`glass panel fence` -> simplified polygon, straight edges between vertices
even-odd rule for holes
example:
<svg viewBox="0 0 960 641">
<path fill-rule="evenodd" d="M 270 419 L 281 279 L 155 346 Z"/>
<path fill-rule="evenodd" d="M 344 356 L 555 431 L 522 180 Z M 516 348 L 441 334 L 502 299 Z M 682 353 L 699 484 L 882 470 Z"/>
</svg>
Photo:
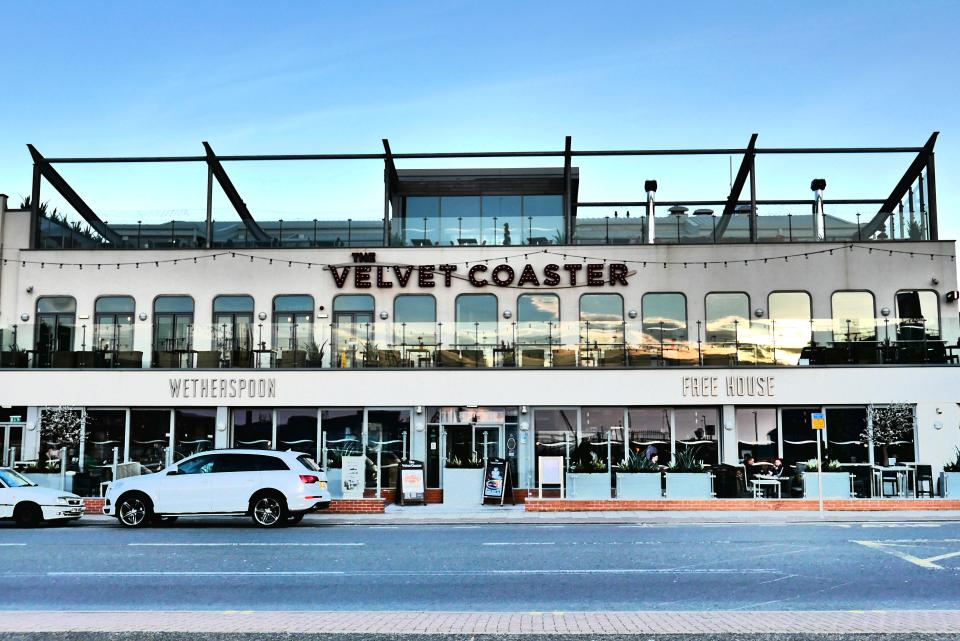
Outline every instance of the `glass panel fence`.
<svg viewBox="0 0 960 641">
<path fill-rule="evenodd" d="M 238 318 L 231 323 L 185 325 L 170 340 L 158 340 L 156 332 L 164 329 L 149 322 L 124 327 L 125 342 L 94 342 L 92 327 L 81 323 L 76 329 L 72 351 L 66 345 L 35 341 L 35 326 L 29 323 L 0 327 L 0 367 L 7 368 L 231 368 L 343 368 L 658 367 L 698 367 L 873 365 L 956 365 L 960 359 L 960 323 L 955 317 L 932 321 L 921 318 L 746 319 L 733 317 L 706 321 L 667 320 L 654 317 L 627 321 L 429 322 L 378 322 L 302 323 L 275 334 L 268 323 L 251 324 L 248 319 Z M 271 336 L 282 335 L 278 345 L 271 345 Z"/>
</svg>

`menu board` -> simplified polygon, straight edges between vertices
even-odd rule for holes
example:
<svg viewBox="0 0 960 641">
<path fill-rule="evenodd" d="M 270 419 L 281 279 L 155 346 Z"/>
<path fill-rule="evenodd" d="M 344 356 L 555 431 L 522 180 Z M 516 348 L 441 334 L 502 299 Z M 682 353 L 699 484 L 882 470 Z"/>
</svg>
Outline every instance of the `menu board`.
<svg viewBox="0 0 960 641">
<path fill-rule="evenodd" d="M 511 491 L 511 500 L 513 503 L 512 490 L 512 480 L 510 476 L 510 467 L 506 459 L 494 458 L 486 460 L 484 471 L 483 491 L 482 496 L 484 501 L 488 500 L 497 500 L 502 505 L 505 499 L 507 491 Z"/>
<path fill-rule="evenodd" d="M 397 502 L 402 505 L 414 503 L 425 504 L 425 491 L 424 464 L 420 461 L 406 461 L 399 464 L 397 495 Z"/>
<path fill-rule="evenodd" d="M 341 490 L 343 498 L 363 498 L 365 485 L 365 474 L 366 458 L 362 456 L 342 456 L 341 483 Z"/>
</svg>

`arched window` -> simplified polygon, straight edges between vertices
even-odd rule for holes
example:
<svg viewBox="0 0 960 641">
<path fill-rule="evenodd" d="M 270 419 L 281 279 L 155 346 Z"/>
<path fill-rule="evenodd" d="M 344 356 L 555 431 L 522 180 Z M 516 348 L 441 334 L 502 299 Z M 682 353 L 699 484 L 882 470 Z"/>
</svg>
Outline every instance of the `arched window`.
<svg viewBox="0 0 960 641">
<path fill-rule="evenodd" d="M 53 354 L 73 352 L 74 346 L 74 336 L 76 328 L 76 300 L 72 297 L 66 296 L 38 297 L 37 304 L 35 343 L 37 365 L 43 367 L 53 367 Z"/>
<path fill-rule="evenodd" d="M 158 296 L 154 301 L 153 318 L 153 329 L 154 333 L 152 366 L 157 367 L 181 367 L 181 356 L 187 355 L 192 348 L 192 341 L 194 317 L 194 302 L 191 296 L 177 295 Z"/>
<path fill-rule="evenodd" d="M 95 303 L 95 313 L 94 344 L 96 349 L 105 352 L 133 351 L 133 346 L 135 311 L 135 303 L 133 298 L 128 296 L 105 296 L 97 299 Z"/>
<path fill-rule="evenodd" d="M 273 298 L 272 320 L 272 345 L 276 355 L 276 363 L 278 367 L 296 367 L 306 365 L 308 352 L 315 351 L 314 328 L 314 298 L 308 295 L 280 295 Z"/>
<path fill-rule="evenodd" d="M 252 350 L 254 346 L 253 329 L 254 299 L 247 295 L 221 295 L 214 298 L 213 311 L 214 328 L 213 326 L 214 348 L 221 352 L 221 359 L 233 367 L 253 367 L 253 355 Z"/>
</svg>

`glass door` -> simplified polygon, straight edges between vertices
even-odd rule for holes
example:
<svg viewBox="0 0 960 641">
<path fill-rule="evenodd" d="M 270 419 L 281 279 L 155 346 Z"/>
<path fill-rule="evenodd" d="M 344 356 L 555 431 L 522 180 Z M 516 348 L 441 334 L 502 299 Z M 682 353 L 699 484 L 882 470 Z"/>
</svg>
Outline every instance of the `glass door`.
<svg viewBox="0 0 960 641">
<path fill-rule="evenodd" d="M 472 424 L 468 425 L 444 425 L 445 455 L 448 462 L 456 460 L 462 464 L 472 460 L 483 462 L 490 458 L 501 458 L 503 449 L 503 426 L 494 424 Z"/>
<path fill-rule="evenodd" d="M 22 459 L 22 424 L 6 424 L 0 426 L 0 443 L 3 449 L 0 453 L 0 464 L 12 467 L 14 463 L 18 458 Z"/>
<path fill-rule="evenodd" d="M 358 366 L 357 361 L 358 353 L 364 366 L 376 366 L 374 355 L 376 351 L 373 342 L 373 312 L 365 312 L 341 311 L 333 313 L 333 337 L 334 341 L 333 352 L 336 360 L 334 367 L 354 368 Z"/>
<path fill-rule="evenodd" d="M 477 453 L 477 457 L 485 463 L 487 459 L 496 458 L 502 458 L 503 442 L 503 425 L 476 425 L 473 427 L 474 445 L 474 449 Z"/>
</svg>

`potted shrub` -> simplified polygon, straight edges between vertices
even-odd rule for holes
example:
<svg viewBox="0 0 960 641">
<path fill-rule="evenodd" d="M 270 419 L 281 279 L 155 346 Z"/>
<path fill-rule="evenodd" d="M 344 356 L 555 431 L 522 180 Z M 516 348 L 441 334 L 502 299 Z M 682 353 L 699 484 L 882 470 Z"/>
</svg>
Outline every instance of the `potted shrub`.
<svg viewBox="0 0 960 641">
<path fill-rule="evenodd" d="M 616 476 L 616 498 L 621 499 L 659 499 L 663 498 L 661 470 L 660 466 L 653 463 L 642 454 L 632 454 L 618 465 Z"/>
<path fill-rule="evenodd" d="M 956 458 L 944 465 L 943 471 L 940 476 L 940 481 L 941 493 L 944 498 L 960 498 L 960 446 L 956 450 Z"/>
<path fill-rule="evenodd" d="M 666 490 L 665 494 L 668 499 L 706 499 L 714 497 L 712 482 L 713 476 L 709 472 L 703 461 L 696 457 L 697 448 L 689 447 L 675 453 L 665 475 L 666 479 Z"/>
<path fill-rule="evenodd" d="M 818 476 L 823 476 L 823 498 L 851 498 L 850 474 L 842 470 L 838 460 L 827 460 L 823 462 L 822 472 L 817 473 L 817 458 L 805 461 L 805 468 L 802 473 L 805 498 L 818 498 Z"/>
<path fill-rule="evenodd" d="M 448 505 L 470 506 L 482 504 L 483 480 L 483 462 L 475 457 L 463 460 L 456 456 L 447 459 L 443 473 L 443 504 Z"/>
<path fill-rule="evenodd" d="M 887 405 L 869 405 L 868 410 L 868 420 L 861 436 L 862 442 L 868 446 L 872 445 L 881 449 L 881 460 L 877 461 L 878 465 L 887 466 L 889 461 L 889 447 L 903 442 L 912 437 L 914 422 L 914 410 L 912 405 L 901 403 L 892 403 Z"/>
<path fill-rule="evenodd" d="M 73 483 L 73 472 L 69 470 L 69 463 L 71 455 L 76 452 L 82 433 L 82 416 L 79 410 L 59 406 L 41 408 L 39 414 L 39 427 L 41 435 L 41 445 L 38 459 L 33 466 L 26 471 L 26 476 L 39 485 L 55 489 L 61 489 L 61 482 L 65 483 L 63 490 L 72 491 Z M 63 447 L 67 448 L 68 458 L 68 471 L 61 481 L 59 450 Z"/>
<path fill-rule="evenodd" d="M 611 499 L 611 481 L 608 469 L 607 463 L 597 457 L 596 453 L 591 452 L 589 457 L 582 458 L 582 460 L 571 462 L 566 479 L 567 497 L 574 499 Z"/>
</svg>

